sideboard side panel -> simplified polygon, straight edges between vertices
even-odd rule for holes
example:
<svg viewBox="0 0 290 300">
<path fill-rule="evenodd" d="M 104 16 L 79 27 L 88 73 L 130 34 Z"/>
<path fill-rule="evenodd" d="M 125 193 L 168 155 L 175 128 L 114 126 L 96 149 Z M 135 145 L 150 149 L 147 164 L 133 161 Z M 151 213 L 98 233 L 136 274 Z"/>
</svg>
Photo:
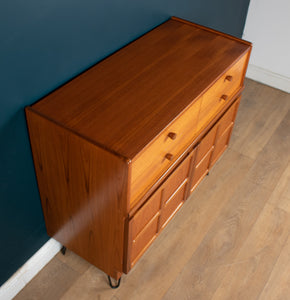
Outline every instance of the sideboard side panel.
<svg viewBox="0 0 290 300">
<path fill-rule="evenodd" d="M 39 115 L 27 107 L 26 112 L 35 167 L 39 189 L 48 235 L 54 238 L 73 251 L 111 276 L 117 279 L 121 276 L 123 267 L 124 231 L 124 222 L 126 214 L 128 164 L 125 160 L 106 151 Z"/>
</svg>

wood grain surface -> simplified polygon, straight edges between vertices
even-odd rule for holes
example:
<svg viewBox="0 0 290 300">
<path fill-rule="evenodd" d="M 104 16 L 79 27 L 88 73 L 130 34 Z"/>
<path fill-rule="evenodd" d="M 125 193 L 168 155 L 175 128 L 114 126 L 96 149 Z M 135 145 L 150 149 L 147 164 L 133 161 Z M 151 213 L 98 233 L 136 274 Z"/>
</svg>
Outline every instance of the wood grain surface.
<svg viewBox="0 0 290 300">
<path fill-rule="evenodd" d="M 104 271 L 114 277 L 118 277 L 123 269 L 124 225 L 127 208 L 127 189 L 128 166 L 127 162 L 73 134 L 69 131 L 47 120 L 36 114 L 28 108 L 26 111 L 35 167 L 47 231 L 49 236 L 53 237 L 67 247 Z"/>
<path fill-rule="evenodd" d="M 123 48 L 51 94 L 45 97 L 45 101 L 40 101 L 32 106 L 35 110 L 62 125 L 111 151 L 127 158 L 132 159 L 150 142 L 195 99 L 203 93 L 229 68 L 244 54 L 249 53 L 251 47 L 248 43 L 222 35 L 176 20 L 171 19 L 134 42 Z"/>
</svg>

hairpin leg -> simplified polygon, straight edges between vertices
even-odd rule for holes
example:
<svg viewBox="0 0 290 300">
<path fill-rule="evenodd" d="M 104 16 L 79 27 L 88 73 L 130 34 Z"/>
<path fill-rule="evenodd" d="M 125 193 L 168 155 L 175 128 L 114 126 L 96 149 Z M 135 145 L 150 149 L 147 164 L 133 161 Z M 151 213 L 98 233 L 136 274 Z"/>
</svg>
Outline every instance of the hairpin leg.
<svg viewBox="0 0 290 300">
<path fill-rule="evenodd" d="M 113 289 L 115 289 L 119 287 L 120 286 L 121 278 L 118 279 L 120 280 L 118 280 L 116 285 L 112 285 L 111 277 L 108 275 L 108 279 L 110 287 Z"/>
<path fill-rule="evenodd" d="M 66 252 L 66 248 L 67 247 L 63 246 L 60 251 L 61 251 L 61 252 L 64 256 Z"/>
</svg>

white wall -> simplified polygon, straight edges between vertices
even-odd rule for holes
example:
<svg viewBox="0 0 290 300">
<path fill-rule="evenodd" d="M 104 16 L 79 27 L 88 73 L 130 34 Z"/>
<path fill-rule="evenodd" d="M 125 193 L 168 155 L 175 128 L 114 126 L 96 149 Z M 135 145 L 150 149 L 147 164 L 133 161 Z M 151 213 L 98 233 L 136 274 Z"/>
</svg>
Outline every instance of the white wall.
<svg viewBox="0 0 290 300">
<path fill-rule="evenodd" d="M 251 0 L 250 3 L 247 17 L 243 35 L 243 39 L 253 42 L 253 48 L 251 56 L 249 68 L 246 76 L 255 80 L 288 92 L 290 92 L 290 0 Z"/>
</svg>

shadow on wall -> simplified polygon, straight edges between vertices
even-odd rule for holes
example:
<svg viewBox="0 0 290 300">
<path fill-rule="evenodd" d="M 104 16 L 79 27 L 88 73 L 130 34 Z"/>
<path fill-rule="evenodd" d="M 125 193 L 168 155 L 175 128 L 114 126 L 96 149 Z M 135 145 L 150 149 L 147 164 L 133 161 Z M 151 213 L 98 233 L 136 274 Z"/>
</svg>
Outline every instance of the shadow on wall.
<svg viewBox="0 0 290 300">
<path fill-rule="evenodd" d="M 21 265 L 48 240 L 44 224 L 43 218 L 34 171 L 26 124 L 24 109 L 20 109 L 0 130 L 0 138 L 1 142 L 0 153 L 0 163 L 1 169 L 0 176 L 0 193 L 1 197 L 0 206 L 0 220 L 1 240 L 6 242 L 0 242 L 0 267 L 0 285 Z M 16 249 L 20 253 L 11 259 L 11 255 Z"/>
</svg>

